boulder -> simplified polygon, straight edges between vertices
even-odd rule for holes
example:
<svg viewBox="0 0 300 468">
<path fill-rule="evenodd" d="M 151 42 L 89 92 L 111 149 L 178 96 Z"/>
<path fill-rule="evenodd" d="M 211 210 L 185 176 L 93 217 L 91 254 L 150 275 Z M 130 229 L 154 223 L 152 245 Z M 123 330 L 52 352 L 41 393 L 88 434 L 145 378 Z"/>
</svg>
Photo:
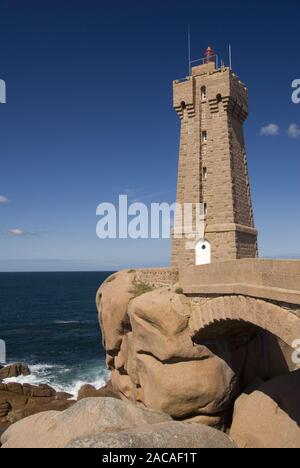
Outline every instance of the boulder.
<svg viewBox="0 0 300 468">
<path fill-rule="evenodd" d="M 6 384 L 6 391 L 12 393 L 19 395 L 23 395 L 24 393 L 24 389 L 22 385 L 21 384 L 12 382 L 13 383 L 10 383 Z"/>
<path fill-rule="evenodd" d="M 114 307 L 110 310 L 107 295 L 113 291 L 103 290 L 101 302 L 108 305 L 105 314 L 107 322 L 102 320 L 103 334 L 118 334 L 118 344 L 113 353 L 107 348 L 107 361 L 111 370 L 111 379 L 114 392 L 125 400 L 138 401 L 147 407 L 165 412 L 175 418 L 184 419 L 201 414 L 212 416 L 229 408 L 233 399 L 238 393 L 238 377 L 225 360 L 221 359 L 205 346 L 195 343 L 192 339 L 192 331 L 189 325 L 191 313 L 191 300 L 184 295 L 176 293 L 169 287 L 163 287 L 143 294 L 128 301 L 127 296 L 127 307 L 119 317 L 115 310 L 117 304 L 114 298 Z M 117 286 L 119 281 L 118 275 L 111 283 Z M 107 327 L 106 323 L 116 328 L 115 332 Z M 125 315 L 128 322 L 124 328 Z M 100 313 L 103 318 L 103 304 Z M 109 312 L 113 317 L 108 320 Z"/>
<path fill-rule="evenodd" d="M 6 427 L 0 427 L 0 448 L 1 446 L 1 438 L 2 434 L 6 431 Z"/>
<path fill-rule="evenodd" d="M 120 348 L 122 340 L 128 321 L 127 309 L 129 301 L 133 296 L 135 273 L 127 271 L 122 271 L 111 276 L 102 284 L 97 294 L 96 301 L 99 313 L 99 318 L 102 334 L 103 344 L 108 354 L 107 359 L 108 364 Z"/>
<path fill-rule="evenodd" d="M 300 448 L 300 408 L 299 404 L 300 384 L 300 370 L 286 375 L 275 378 L 263 384 L 255 391 L 249 395 L 245 394 L 241 395 L 237 400 L 235 404 L 232 426 L 230 432 L 230 436 L 240 448 Z"/>
<path fill-rule="evenodd" d="M 165 448 L 183 448 L 187 449 L 192 448 L 235 448 L 235 444 L 223 433 L 209 427 L 198 424 L 188 424 L 181 422 L 172 421 L 170 422 L 164 422 L 151 425 L 142 425 L 137 428 L 123 430 L 119 432 L 99 434 L 91 437 L 77 439 L 70 442 L 66 448 Z"/>
<path fill-rule="evenodd" d="M 191 423 L 200 424 L 211 427 L 220 431 L 226 432 L 227 414 L 228 413 L 224 412 L 222 413 L 211 415 L 207 415 L 203 414 L 191 417 L 184 420 L 184 422 Z"/>
<path fill-rule="evenodd" d="M 0 383 L 0 427 L 4 427 L 26 417 L 40 412 L 52 410 L 62 411 L 74 404 L 74 401 L 68 401 L 73 396 L 69 394 L 61 392 L 57 393 L 54 389 L 47 385 L 34 386 L 29 384 L 9 383 L 8 384 Z"/>
<path fill-rule="evenodd" d="M 11 426 L 1 437 L 2 448 L 63 448 L 74 439 L 97 435 L 102 432 L 108 432 L 119 431 L 126 428 L 140 427 L 142 425 L 163 422 L 172 420 L 169 416 L 163 413 L 138 407 L 130 402 L 125 402 L 111 398 L 87 398 L 75 404 L 75 405 L 63 412 L 51 411 L 34 415 L 22 420 Z"/>
<path fill-rule="evenodd" d="M 18 377 L 21 375 L 27 376 L 31 374 L 30 373 L 29 367 L 21 363 L 17 363 L 15 364 L 0 368 L 0 381 L 5 379 L 14 377 Z"/>
<path fill-rule="evenodd" d="M 163 288 L 148 293 L 133 299 L 130 303 L 128 308 L 136 352 L 141 352 L 153 355 L 160 361 L 167 361 L 175 358 L 184 360 L 193 359 L 202 359 L 212 355 L 204 346 L 194 345 L 191 339 L 191 332 L 188 327 L 190 313 L 190 301 L 185 296 L 170 292 L 168 288 Z"/>
<path fill-rule="evenodd" d="M 56 395 L 56 391 L 48 385 L 42 384 L 38 386 L 27 386 L 27 387 L 29 390 L 29 395 L 34 398 L 50 398 L 55 396 Z"/>
<path fill-rule="evenodd" d="M 12 409 L 7 416 L 7 420 L 9 424 L 13 424 L 23 419 L 36 414 L 46 412 L 53 411 L 57 411 L 61 412 L 69 408 L 75 404 L 75 401 L 62 400 L 58 400 L 44 401 L 38 401 L 32 400 L 26 405 L 22 408 L 18 409 Z"/>
<path fill-rule="evenodd" d="M 11 404 L 7 401 L 3 401 L 1 402 L 0 403 L 0 418 L 2 418 L 6 417 L 11 410 L 12 408 Z"/>
<path fill-rule="evenodd" d="M 137 358 L 141 386 L 143 390 L 143 403 L 148 407 L 163 411 L 175 418 L 183 419 L 192 415 L 201 414 L 213 415 L 225 409 L 229 406 L 233 393 L 236 381 L 233 372 L 217 357 L 213 357 L 209 359 L 184 361 L 180 362 L 163 363 L 151 356 L 141 354 Z"/>
<path fill-rule="evenodd" d="M 292 350 L 269 332 L 260 330 L 255 326 L 247 324 L 246 329 L 238 314 L 239 320 L 227 320 L 226 310 L 245 311 L 252 307 L 260 315 L 265 304 L 262 300 L 254 307 L 255 299 L 235 296 L 213 297 L 198 296 L 193 297 L 184 295 L 181 289 L 175 285 L 162 285 L 155 281 L 156 274 L 160 278 L 160 270 L 123 271 L 112 276 L 101 286 L 97 296 L 97 303 L 106 353 L 106 363 L 111 372 L 112 391 L 124 401 L 129 400 L 153 409 L 160 410 L 179 420 L 193 419 L 215 427 L 224 428 L 231 421 L 233 402 L 246 386 L 253 386 L 257 381 L 275 377 L 294 369 L 291 362 Z M 95 391 L 89 388 L 83 391 L 94 395 Z M 207 334 L 199 333 L 205 329 Z"/>
<path fill-rule="evenodd" d="M 97 389 L 91 385 L 87 384 L 85 385 L 79 390 L 77 400 L 79 401 L 85 398 L 98 397 L 108 397 L 115 398 L 119 399 L 119 396 L 114 392 L 112 384 L 110 380 L 106 383 L 107 384 L 99 389 Z"/>
</svg>

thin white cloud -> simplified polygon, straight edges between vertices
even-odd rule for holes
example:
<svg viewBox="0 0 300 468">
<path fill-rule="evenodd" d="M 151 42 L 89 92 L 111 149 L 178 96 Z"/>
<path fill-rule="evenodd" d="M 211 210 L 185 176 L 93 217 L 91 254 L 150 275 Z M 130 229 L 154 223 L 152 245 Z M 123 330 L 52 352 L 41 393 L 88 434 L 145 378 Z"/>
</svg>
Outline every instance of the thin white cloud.
<svg viewBox="0 0 300 468">
<path fill-rule="evenodd" d="M 172 191 L 163 191 L 159 192 L 155 192 L 142 195 L 133 200 L 133 202 L 143 202 L 147 200 L 156 198 L 161 197 L 168 194 L 172 193 Z"/>
<path fill-rule="evenodd" d="M 279 134 L 280 128 L 277 124 L 273 124 L 271 123 L 261 128 L 260 135 L 263 136 L 275 136 Z"/>
<path fill-rule="evenodd" d="M 157 192 L 149 192 L 150 187 L 140 187 L 136 188 L 127 188 L 123 189 L 120 193 L 127 195 L 129 203 L 143 202 L 147 200 L 164 196 L 168 195 L 172 193 L 172 190 L 163 191 Z"/>
<path fill-rule="evenodd" d="M 10 200 L 5 196 L 0 195 L 0 205 L 3 205 L 9 203 Z"/>
<path fill-rule="evenodd" d="M 7 231 L 7 235 L 16 236 L 22 236 L 26 235 L 25 231 L 21 230 L 22 229 L 14 228 L 16 229 L 11 229 Z"/>
<path fill-rule="evenodd" d="M 294 124 L 290 124 L 289 129 L 288 127 L 287 133 L 290 138 L 296 139 L 300 137 L 300 127 L 298 125 Z"/>
<path fill-rule="evenodd" d="M 14 229 L 9 229 L 5 231 L 0 231 L 0 234 L 3 235 L 14 237 L 36 236 L 40 235 L 40 232 L 36 231 L 27 231 L 17 228 L 12 228 Z"/>
</svg>

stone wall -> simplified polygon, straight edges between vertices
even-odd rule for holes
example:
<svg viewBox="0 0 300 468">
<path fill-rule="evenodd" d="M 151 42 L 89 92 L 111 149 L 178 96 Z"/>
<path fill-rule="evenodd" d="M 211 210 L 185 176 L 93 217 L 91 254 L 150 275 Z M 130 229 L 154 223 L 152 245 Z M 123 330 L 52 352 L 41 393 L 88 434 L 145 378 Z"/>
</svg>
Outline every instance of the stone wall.
<svg viewBox="0 0 300 468">
<path fill-rule="evenodd" d="M 152 287 L 156 288 L 168 286 L 172 286 L 179 281 L 179 273 L 177 269 L 173 268 L 159 268 L 155 269 L 140 269 L 136 270 L 135 275 L 136 281 L 144 283 Z"/>
</svg>

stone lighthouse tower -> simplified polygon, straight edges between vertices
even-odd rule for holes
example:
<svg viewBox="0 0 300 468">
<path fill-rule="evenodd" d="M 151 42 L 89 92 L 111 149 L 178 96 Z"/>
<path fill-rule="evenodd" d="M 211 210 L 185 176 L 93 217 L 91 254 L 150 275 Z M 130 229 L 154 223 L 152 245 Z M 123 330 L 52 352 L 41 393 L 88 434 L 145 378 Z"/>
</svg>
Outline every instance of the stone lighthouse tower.
<svg viewBox="0 0 300 468">
<path fill-rule="evenodd" d="M 174 267 L 201 265 L 214 262 L 245 258 L 253 258 L 258 256 L 257 239 L 257 232 L 254 227 L 254 223 L 246 155 L 243 131 L 243 126 L 248 114 L 248 96 L 247 89 L 230 68 L 224 67 L 218 68 L 212 49 L 208 48 L 201 64 L 192 68 L 189 78 L 173 81 L 174 107 L 181 121 L 179 161 L 177 189 L 177 202 L 181 207 L 185 204 L 202 204 L 201 222 L 197 224 L 199 213 L 194 207 L 192 213 L 192 222 L 189 228 L 189 239 L 185 237 L 180 227 L 176 226 L 178 215 L 175 220 L 175 231 L 173 239 L 172 263 Z"/>
</svg>

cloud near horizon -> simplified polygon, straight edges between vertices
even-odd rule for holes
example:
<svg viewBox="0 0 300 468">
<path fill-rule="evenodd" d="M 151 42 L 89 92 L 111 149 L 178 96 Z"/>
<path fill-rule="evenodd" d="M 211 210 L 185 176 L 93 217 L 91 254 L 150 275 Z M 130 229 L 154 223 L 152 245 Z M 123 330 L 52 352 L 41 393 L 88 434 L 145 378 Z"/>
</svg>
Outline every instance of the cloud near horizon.
<svg viewBox="0 0 300 468">
<path fill-rule="evenodd" d="M 279 134 L 280 128 L 277 124 L 273 124 L 271 123 L 261 128 L 260 135 L 263 136 L 275 136 Z"/>
<path fill-rule="evenodd" d="M 15 237 L 35 236 L 40 236 L 40 232 L 36 231 L 27 231 L 17 228 L 13 228 L 15 229 L 9 229 L 5 231 L 0 231 L 0 234 L 3 235 Z"/>
<path fill-rule="evenodd" d="M 288 127 L 287 133 L 290 138 L 296 139 L 300 137 L 300 127 L 296 124 L 292 123 L 294 124 L 290 124 L 289 129 Z"/>
<path fill-rule="evenodd" d="M 0 195 L 0 205 L 7 204 L 11 201 L 5 196 Z"/>
</svg>

